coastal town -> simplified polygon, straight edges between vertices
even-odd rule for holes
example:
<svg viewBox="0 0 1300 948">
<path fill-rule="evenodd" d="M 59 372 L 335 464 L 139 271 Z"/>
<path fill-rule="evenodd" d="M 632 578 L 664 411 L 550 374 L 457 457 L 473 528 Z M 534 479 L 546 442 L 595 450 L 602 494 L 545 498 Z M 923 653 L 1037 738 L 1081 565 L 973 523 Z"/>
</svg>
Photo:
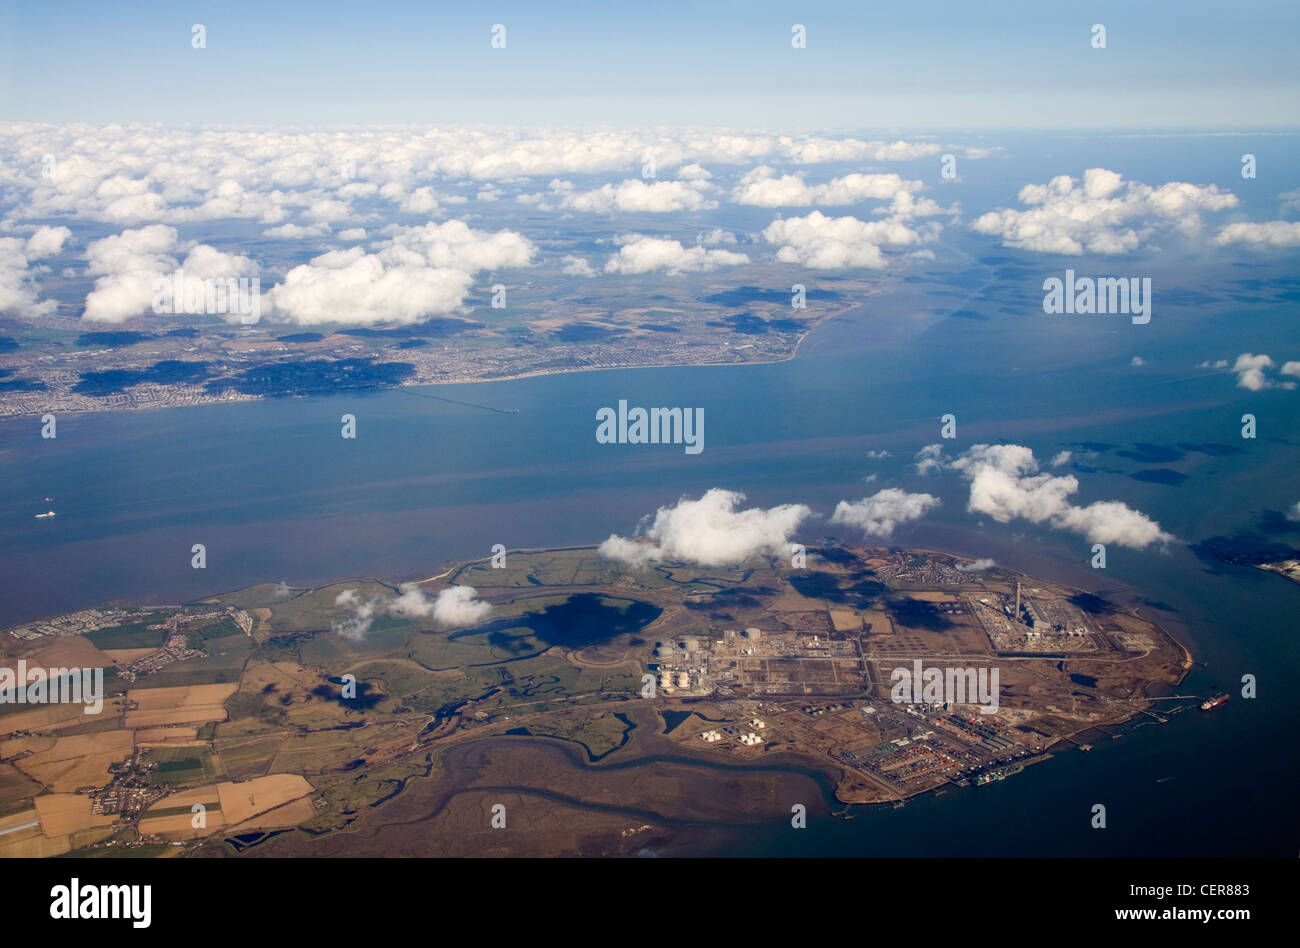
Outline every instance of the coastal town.
<svg viewBox="0 0 1300 948">
<path fill-rule="evenodd" d="M 307 332 L 266 320 L 253 325 L 173 317 L 138 318 L 111 330 L 95 330 L 73 315 L 50 316 L 42 325 L 38 339 L 15 338 L 19 325 L 0 332 L 0 416 L 155 408 L 251 400 L 263 397 L 481 381 L 616 368 L 776 362 L 792 358 L 801 339 L 819 323 L 861 303 L 887 285 L 888 279 L 836 279 L 836 290 L 816 293 L 804 309 L 790 306 L 789 277 L 780 267 L 769 267 L 771 287 L 726 287 L 699 277 L 659 288 L 657 304 L 627 308 L 625 291 L 588 285 L 580 296 L 557 285 L 511 287 L 511 300 L 546 300 L 508 310 L 469 309 L 464 317 L 441 317 L 409 325 L 378 329 L 334 325 Z"/>
</svg>

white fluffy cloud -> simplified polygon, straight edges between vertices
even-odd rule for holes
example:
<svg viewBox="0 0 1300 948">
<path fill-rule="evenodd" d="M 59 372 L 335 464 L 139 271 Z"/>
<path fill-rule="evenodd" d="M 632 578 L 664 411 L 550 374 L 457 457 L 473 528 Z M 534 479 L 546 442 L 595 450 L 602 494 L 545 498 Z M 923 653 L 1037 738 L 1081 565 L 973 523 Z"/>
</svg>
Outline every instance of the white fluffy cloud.
<svg viewBox="0 0 1300 948">
<path fill-rule="evenodd" d="M 830 520 L 831 524 L 842 524 L 858 528 L 868 535 L 888 538 L 899 525 L 919 519 L 941 504 L 939 499 L 927 493 L 911 493 L 895 488 L 889 488 L 856 502 L 840 501 Z"/>
<path fill-rule="evenodd" d="M 60 253 L 64 244 L 71 236 L 71 232 L 67 227 L 59 226 L 41 226 L 27 239 L 26 248 L 26 255 L 31 259 L 40 259 Z"/>
<path fill-rule="evenodd" d="M 711 209 L 718 205 L 702 193 L 710 186 L 704 181 L 657 181 L 649 183 L 639 179 L 628 179 L 617 185 L 607 184 L 588 192 L 567 194 L 561 201 L 561 207 L 586 212 L 604 213 L 623 212 L 641 212 L 660 213 Z"/>
<path fill-rule="evenodd" d="M 744 254 L 718 249 L 707 249 L 701 246 L 686 248 L 679 241 L 633 234 L 619 251 L 608 260 L 604 268 L 606 273 L 637 274 L 660 270 L 671 273 L 712 271 L 724 266 L 735 266 L 750 263 L 749 257 Z"/>
<path fill-rule="evenodd" d="M 731 195 L 733 203 L 772 208 L 790 206 L 828 206 L 854 204 L 867 200 L 892 200 L 900 193 L 913 193 L 922 189 L 923 183 L 918 180 L 906 180 L 894 173 L 852 174 L 832 179 L 827 184 L 807 185 L 801 172 L 779 176 L 770 166 L 760 166 L 743 175 Z"/>
<path fill-rule="evenodd" d="M 788 138 L 781 138 L 782 148 L 781 154 L 800 164 L 852 161 L 906 161 L 939 153 L 941 149 L 939 145 L 931 143 L 911 143 L 901 140 L 890 143 L 878 141 L 862 141 L 850 138 L 838 140 L 815 138 L 798 141 Z"/>
<path fill-rule="evenodd" d="M 261 128 L 167 128 L 158 126 L 0 123 L 0 156 L 11 198 L 18 203 L 17 218 L 37 219 L 63 215 L 130 225 L 158 222 L 172 224 L 238 218 L 279 226 L 299 207 L 310 224 L 350 217 L 353 199 L 377 195 L 409 213 L 432 214 L 441 204 L 464 200 L 458 195 L 433 190 L 434 182 L 507 182 L 535 176 L 623 174 L 639 169 L 650 155 L 660 169 L 679 168 L 682 182 L 706 181 L 709 175 L 701 163 L 733 165 L 769 161 L 810 165 L 832 161 L 900 161 L 938 152 L 938 145 L 825 138 L 811 135 L 774 136 L 717 129 L 681 129 L 406 127 L 275 131 Z"/>
<path fill-rule="evenodd" d="M 1279 382 L 1269 378 L 1264 370 L 1273 368 L 1275 362 L 1270 356 L 1262 354 L 1241 353 L 1230 370 L 1237 375 L 1237 386 L 1250 391 L 1258 391 L 1269 388 L 1295 389 L 1295 382 Z M 1287 362 L 1282 366 L 1281 373 L 1290 376 L 1300 376 L 1300 362 Z"/>
<path fill-rule="evenodd" d="M 596 272 L 587 259 L 576 255 L 565 255 L 562 259 L 562 272 L 567 275 L 585 277 L 595 276 Z"/>
<path fill-rule="evenodd" d="M 736 235 L 721 228 L 714 228 L 707 232 L 701 232 L 697 238 L 697 243 L 704 246 L 710 246 L 735 245 L 739 242 Z"/>
<path fill-rule="evenodd" d="M 86 251 L 88 274 L 97 277 L 94 287 L 87 295 L 82 319 L 92 322 L 117 323 L 152 311 L 159 279 L 172 279 L 178 270 L 183 273 L 187 286 L 207 285 L 226 280 L 255 276 L 258 266 L 246 257 L 227 253 L 203 244 L 192 245 L 183 261 L 177 258 L 181 248 L 176 229 L 166 225 L 156 224 L 137 229 L 131 229 L 91 242 Z M 187 301 L 185 292 L 174 304 L 178 312 L 203 313 L 203 295 Z M 238 314 L 232 311 L 224 317 L 238 320 Z"/>
<path fill-rule="evenodd" d="M 766 509 L 761 508 L 735 509 L 746 498 L 743 493 L 713 487 L 697 500 L 682 498 L 676 505 L 661 507 L 649 523 L 643 522 L 639 541 L 614 535 L 601 544 L 598 551 L 604 557 L 636 567 L 659 561 L 681 562 L 710 566 L 735 564 L 757 555 L 777 556 L 789 551 L 790 537 L 812 512 L 804 505 L 788 504 Z"/>
<path fill-rule="evenodd" d="M 478 599 L 476 589 L 466 586 L 454 586 L 441 590 L 437 596 L 430 600 L 416 584 L 407 584 L 400 587 L 401 595 L 386 606 L 388 611 L 394 615 L 412 618 L 432 618 L 438 623 L 448 626 L 475 625 L 484 620 L 492 611 L 491 604 Z"/>
<path fill-rule="evenodd" d="M 335 598 L 335 606 L 346 611 L 345 615 L 334 621 L 331 627 L 334 632 L 341 637 L 352 640 L 362 639 L 369 631 L 382 601 L 378 599 L 362 600 L 355 589 L 345 589 Z"/>
<path fill-rule="evenodd" d="M 1137 549 L 1174 542 L 1175 538 L 1144 514 L 1118 501 L 1098 501 L 1083 507 L 1073 505 L 1070 500 L 1080 487 L 1076 476 L 1039 473 L 1039 464 L 1029 447 L 1011 444 L 976 444 L 953 460 L 945 459 L 941 444 L 932 444 L 918 452 L 918 466 L 930 471 L 945 469 L 957 471 L 970 482 L 970 491 L 967 510 L 986 515 L 1001 523 L 1021 519 L 1079 533 L 1094 543 L 1112 543 Z"/>
<path fill-rule="evenodd" d="M 915 464 L 917 472 L 922 475 L 936 474 L 942 471 L 944 465 L 942 445 L 938 444 L 931 444 L 923 447 L 915 456 Z"/>
<path fill-rule="evenodd" d="M 289 271 L 284 280 L 270 291 L 269 298 L 275 318 L 301 325 L 344 323 L 364 325 L 383 322 L 414 323 L 434 314 L 451 312 L 461 305 L 472 283 L 472 275 L 459 270 L 386 264 L 379 255 L 365 253 L 360 247 L 348 250 L 329 252 Z"/>
<path fill-rule="evenodd" d="M 398 229 L 376 252 L 369 253 L 358 247 L 325 253 L 288 271 L 283 281 L 268 293 L 268 310 L 277 319 L 303 325 L 330 323 L 371 324 L 383 322 L 414 323 L 435 315 L 451 313 L 461 306 L 478 271 L 528 266 L 537 250 L 530 241 L 509 229 L 490 234 L 472 229 L 459 220 Z"/>
<path fill-rule="evenodd" d="M 1028 184 L 1018 194 L 1021 203 L 1028 206 L 1027 210 L 1001 209 L 982 215 L 971 224 L 977 232 L 1001 237 L 1004 245 L 1031 251 L 1073 255 L 1126 253 L 1134 250 L 1158 227 L 1172 227 L 1191 237 L 1201 230 L 1203 213 L 1238 206 L 1237 196 L 1211 185 L 1203 187 L 1182 182 L 1170 182 L 1154 188 L 1137 181 L 1125 182 L 1119 173 L 1095 167 L 1086 171 L 1082 182 L 1061 174 L 1045 185 Z"/>
<path fill-rule="evenodd" d="M 1215 245 L 1244 244 L 1254 249 L 1300 246 L 1300 222 L 1270 221 L 1266 222 L 1238 222 L 1227 225 L 1220 229 L 1214 239 Z"/>
<path fill-rule="evenodd" d="M 57 304 L 52 300 L 38 302 L 38 289 L 32 278 L 30 262 L 58 254 L 71 234 L 68 228 L 43 226 L 26 239 L 12 237 L 0 238 L 0 313 L 11 313 L 26 317 L 38 317 L 53 312 Z"/>
<path fill-rule="evenodd" d="M 321 237 L 329 233 L 329 227 L 325 225 L 316 225 L 306 226 L 293 223 L 287 223 L 263 230 L 263 236 L 274 239 L 287 240 Z"/>
<path fill-rule="evenodd" d="M 335 598 L 335 606 L 346 613 L 332 624 L 332 630 L 344 638 L 361 639 L 368 633 L 376 616 L 385 613 L 402 618 L 431 618 L 439 624 L 450 627 L 477 625 L 492 613 L 491 604 L 478 599 L 476 589 L 466 586 L 454 586 L 441 590 L 436 597 L 430 598 L 414 582 L 400 586 L 400 595 L 395 597 L 379 596 L 369 599 L 362 599 L 355 589 L 345 589 Z"/>
<path fill-rule="evenodd" d="M 835 218 L 827 217 L 817 210 L 806 216 L 773 221 L 762 233 L 766 241 L 779 247 L 775 258 L 780 262 L 793 263 L 817 269 L 882 268 L 887 264 L 881 247 L 903 247 L 914 246 L 938 236 L 939 224 L 930 223 L 914 229 L 896 217 L 872 221 L 862 221 L 850 216 Z"/>
</svg>

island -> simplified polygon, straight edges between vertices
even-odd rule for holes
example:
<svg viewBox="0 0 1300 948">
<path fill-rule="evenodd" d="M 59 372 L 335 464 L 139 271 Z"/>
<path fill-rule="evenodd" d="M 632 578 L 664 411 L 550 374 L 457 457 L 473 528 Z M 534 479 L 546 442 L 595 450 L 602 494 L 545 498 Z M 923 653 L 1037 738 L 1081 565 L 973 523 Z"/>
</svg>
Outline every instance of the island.
<svg viewBox="0 0 1300 948">
<path fill-rule="evenodd" d="M 352 580 L 306 589 L 271 583 L 173 607 L 113 604 L 29 624 L 0 635 L 0 667 L 104 668 L 102 711 L 74 703 L 0 704 L 0 856 L 133 853 L 144 855 L 515 855 L 628 854 L 702 824 L 790 820 L 792 797 L 817 810 L 899 805 L 916 794 L 989 786 L 1067 750 L 1101 739 L 1136 717 L 1155 724 L 1196 705 L 1200 697 L 1174 694 L 1192 663 L 1187 650 L 1150 619 L 1099 596 L 940 551 L 825 545 L 810 550 L 801 569 L 763 558 L 718 568 L 667 562 L 635 570 L 602 557 L 595 547 L 519 551 L 455 565 L 420 583 Z M 475 619 L 457 624 L 428 605 L 450 591 Z"/>
</svg>

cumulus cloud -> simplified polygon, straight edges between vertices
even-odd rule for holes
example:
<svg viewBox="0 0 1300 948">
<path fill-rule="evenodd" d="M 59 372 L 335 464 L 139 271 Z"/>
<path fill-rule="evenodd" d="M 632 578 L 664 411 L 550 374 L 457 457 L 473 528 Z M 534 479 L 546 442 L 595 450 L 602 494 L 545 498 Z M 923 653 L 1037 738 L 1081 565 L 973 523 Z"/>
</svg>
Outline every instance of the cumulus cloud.
<svg viewBox="0 0 1300 948">
<path fill-rule="evenodd" d="M 889 488 L 856 502 L 840 501 L 830 520 L 831 524 L 842 524 L 858 528 L 868 535 L 888 538 L 899 525 L 919 519 L 941 504 L 939 499 L 927 493 L 911 493 L 895 488 Z"/>
<path fill-rule="evenodd" d="M 804 164 L 850 161 L 905 161 L 940 153 L 941 147 L 933 143 L 911 143 L 901 140 L 893 142 L 871 141 L 862 141 L 850 138 L 837 140 L 818 138 L 805 139 L 801 141 L 789 138 L 782 138 L 782 154 L 797 163 Z"/>
<path fill-rule="evenodd" d="M 1220 229 L 1214 239 L 1215 245 L 1244 244 L 1253 249 L 1259 249 L 1300 246 L 1300 222 L 1269 221 L 1267 222 L 1238 222 L 1227 225 Z"/>
<path fill-rule="evenodd" d="M 1153 544 L 1164 545 L 1174 541 L 1174 537 L 1164 531 L 1146 515 L 1118 501 L 1098 501 L 1083 507 L 1069 506 L 1052 520 L 1052 525 L 1081 534 L 1091 543 L 1116 544 L 1136 549 L 1144 549 Z"/>
<path fill-rule="evenodd" d="M 267 229 L 262 232 L 264 236 L 274 239 L 301 239 L 324 236 L 330 232 L 329 227 L 322 225 L 305 226 L 290 222 L 279 226 Z"/>
<path fill-rule="evenodd" d="M 1117 254 L 1133 251 L 1159 227 L 1172 227 L 1189 237 L 1198 234 L 1202 226 L 1202 214 L 1238 206 L 1237 196 L 1211 185 L 1203 187 L 1182 182 L 1170 182 L 1155 188 L 1136 181 L 1125 182 L 1120 174 L 1099 167 L 1086 170 L 1082 182 L 1067 175 L 1056 176 L 1046 185 L 1030 184 L 1021 189 L 1017 198 L 1029 209 L 1000 209 L 982 215 L 971 224 L 976 232 L 1002 237 L 1003 245 L 1031 251 L 1073 255 L 1092 254 Z"/>
<path fill-rule="evenodd" d="M 269 297 L 276 318 L 302 325 L 314 325 L 324 323 L 353 323 L 363 325 L 382 322 L 414 323 L 434 314 L 452 312 L 463 302 L 472 282 L 471 274 L 459 270 L 386 264 L 381 257 L 355 248 L 327 253 L 288 271 L 283 282 L 271 289 Z"/>
<path fill-rule="evenodd" d="M 441 590 L 435 598 L 428 598 L 416 584 L 407 584 L 400 587 L 401 595 L 386 606 L 388 611 L 395 616 L 414 618 L 432 618 L 440 624 L 450 626 L 473 625 L 478 624 L 491 614 L 492 608 L 491 604 L 478 599 L 476 590 L 468 586 L 454 586 Z"/>
<path fill-rule="evenodd" d="M 586 212 L 604 213 L 623 212 L 640 212 L 659 213 L 702 210 L 715 208 L 717 203 L 708 199 L 703 193 L 709 186 L 705 181 L 657 181 L 649 183 L 639 179 L 628 179 L 616 185 L 606 184 L 592 191 L 568 194 L 561 201 L 561 207 Z"/>
<path fill-rule="evenodd" d="M 990 558 L 978 558 L 967 564 L 957 564 L 956 569 L 960 572 L 982 572 L 991 569 L 996 565 L 994 560 Z"/>
<path fill-rule="evenodd" d="M 597 550 L 605 558 L 636 567 L 662 561 L 681 562 L 708 566 L 735 565 L 757 555 L 777 556 L 789 551 L 789 538 L 812 512 L 807 506 L 794 504 L 782 505 L 768 509 L 759 508 L 735 509 L 746 498 L 743 493 L 713 487 L 698 499 L 681 498 L 676 505 L 661 507 L 651 519 L 644 520 L 638 531 L 639 539 L 612 535 Z"/>
<path fill-rule="evenodd" d="M 64 243 L 72 236 L 69 228 L 62 226 L 41 226 L 27 239 L 26 248 L 26 254 L 29 259 L 40 259 L 57 254 L 62 250 Z"/>
<path fill-rule="evenodd" d="M 929 223 L 915 230 L 897 217 L 865 222 L 851 216 L 831 218 L 816 210 L 807 216 L 774 221 L 762 232 L 766 241 L 779 247 L 775 258 L 781 262 L 794 263 L 816 269 L 883 268 L 886 263 L 881 247 L 902 247 L 913 246 L 936 237 L 940 229 L 937 223 Z"/>
<path fill-rule="evenodd" d="M 619 251 L 608 260 L 604 268 L 606 273 L 635 274 L 661 270 L 671 273 L 713 271 L 720 267 L 747 264 L 751 260 L 744 254 L 718 249 L 709 249 L 699 246 L 686 248 L 679 241 L 633 234 Z"/>
<path fill-rule="evenodd" d="M 701 163 L 735 165 L 766 161 L 809 165 L 835 161 L 900 161 L 938 152 L 938 145 L 834 138 L 803 134 L 779 136 L 700 128 L 677 129 L 418 127 L 340 129 L 170 128 L 157 126 L 8 123 L 0 126 L 0 158 L 16 217 L 34 220 L 65 215 L 126 225 L 244 219 L 277 226 L 296 208 L 304 208 L 310 223 L 340 220 L 357 197 L 379 196 L 409 213 L 430 214 L 440 205 L 465 199 L 435 190 L 437 182 L 504 183 L 532 177 L 630 173 L 652 154 L 659 168 L 677 168 L 682 183 L 700 182 L 710 177 Z M 497 190 L 482 187 L 478 200 L 495 199 Z"/>
<path fill-rule="evenodd" d="M 1073 456 L 1071 451 L 1067 450 L 1062 450 L 1053 457 L 1050 462 L 1050 466 L 1055 467 L 1065 466 L 1071 462 Z"/>
<path fill-rule="evenodd" d="M 193 245 L 182 261 L 176 255 L 181 250 L 177 230 L 167 225 L 156 224 L 137 229 L 128 229 L 90 243 L 86 251 L 88 274 L 97 277 L 94 287 L 87 295 L 82 318 L 91 322 L 118 323 L 152 311 L 160 280 L 171 282 L 179 270 L 185 280 L 180 297 L 173 301 L 175 312 L 205 313 L 205 293 L 190 293 L 189 289 L 202 290 L 228 280 L 255 276 L 258 266 L 245 256 L 227 253 L 205 244 Z M 235 321 L 240 316 L 232 310 L 223 316 Z"/>
<path fill-rule="evenodd" d="M 1253 391 L 1257 391 L 1267 387 L 1269 383 L 1264 374 L 1264 369 L 1272 367 L 1275 362 L 1267 355 L 1256 355 L 1249 353 L 1244 353 L 1238 356 L 1232 370 L 1237 376 L 1237 383 L 1239 387 Z"/>
<path fill-rule="evenodd" d="M 346 610 L 347 614 L 334 621 L 331 626 L 333 632 L 345 639 L 356 640 L 364 638 L 371 628 L 377 611 L 381 604 L 381 600 L 377 599 L 362 600 L 355 589 L 345 589 L 335 598 L 335 607 Z"/>
<path fill-rule="evenodd" d="M 1173 542 L 1174 538 L 1146 515 L 1118 501 L 1098 501 L 1081 508 L 1069 502 L 1080 486 L 1076 477 L 1041 473 L 1031 448 L 1012 444 L 996 445 L 980 444 L 972 447 L 945 466 L 961 473 L 970 483 L 969 512 L 986 514 L 1002 524 L 1021 519 L 1079 533 L 1094 543 L 1113 543 L 1137 549 Z"/>
<path fill-rule="evenodd" d="M 736 235 L 721 228 L 715 228 L 707 232 L 701 232 L 697 238 L 697 243 L 703 246 L 710 246 L 733 245 L 738 244 L 738 239 Z"/>
<path fill-rule="evenodd" d="M 403 198 L 399 205 L 399 210 L 406 213 L 422 215 L 429 215 L 438 210 L 438 202 L 431 187 L 425 186 L 417 188 Z"/>
<path fill-rule="evenodd" d="M 26 317 L 39 317 L 53 312 L 57 305 L 54 300 L 38 301 L 39 291 L 30 268 L 30 262 L 58 254 L 71 233 L 67 227 L 42 226 L 26 239 L 12 237 L 0 238 L 0 313 L 10 313 Z"/>
<path fill-rule="evenodd" d="M 918 180 L 906 180 L 894 173 L 861 174 L 857 173 L 835 178 L 825 184 L 807 185 L 801 172 L 778 176 L 772 167 L 762 165 L 742 176 L 730 195 L 733 203 L 773 208 L 786 206 L 841 205 L 858 203 L 869 199 L 891 200 L 899 193 L 919 191 L 924 185 Z"/>
<path fill-rule="evenodd" d="M 370 324 L 385 322 L 407 324 L 454 311 L 462 305 L 477 272 L 499 268 L 528 266 L 536 251 L 531 241 L 507 229 L 492 234 L 474 230 L 460 220 L 435 223 L 399 229 L 373 253 L 358 247 L 328 252 L 290 270 L 283 281 L 267 293 L 268 310 L 277 319 L 302 325 L 329 323 Z"/>
<path fill-rule="evenodd" d="M 221 220 L 243 220 L 258 226 L 240 231 L 283 242 L 322 239 L 337 231 L 345 249 L 366 238 L 360 224 L 397 212 L 427 217 L 475 192 L 480 201 L 497 201 L 536 179 L 552 181 L 547 195 L 514 194 L 516 199 L 540 208 L 613 212 L 691 212 L 714 208 L 712 174 L 705 166 L 762 167 L 812 166 L 825 162 L 901 161 L 938 152 L 936 144 L 835 138 L 804 134 L 775 135 L 716 129 L 430 128 L 367 128 L 355 129 L 169 128 L 158 126 L 0 123 L 0 153 L 8 220 L 18 224 L 62 218 L 113 223 L 119 236 Z M 462 253 L 453 263 L 414 259 L 427 248 L 406 246 L 397 238 L 358 257 L 319 257 L 299 266 L 262 300 L 266 316 L 292 322 L 378 323 L 391 306 L 392 323 L 412 322 L 464 306 L 466 277 L 496 266 L 524 266 L 528 261 L 475 262 Z M 191 245 L 179 235 L 169 246 L 122 248 L 122 263 L 101 267 L 87 306 L 89 320 L 116 323 L 148 311 L 146 295 L 155 277 L 178 262 Z M 734 251 L 735 235 L 715 227 L 690 248 L 671 242 L 625 248 L 607 266 L 610 273 L 707 271 L 749 261 Z M 0 301 L 7 311 L 32 315 L 52 311 L 53 302 L 40 303 L 32 263 L 66 238 L 67 228 L 45 228 L 21 246 L 7 237 L 0 266 Z M 920 184 L 890 173 L 851 174 L 808 187 L 819 204 L 870 198 L 894 202 L 881 212 L 899 221 L 931 212 L 933 203 L 911 195 Z M 649 154 L 660 169 L 676 169 L 676 180 L 644 181 L 634 176 Z M 579 190 L 561 177 L 607 175 L 612 183 Z M 295 248 L 277 248 L 279 260 L 296 255 Z M 252 266 L 230 276 L 255 274 Z M 376 215 L 375 203 L 390 204 Z"/>
<path fill-rule="evenodd" d="M 587 259 L 576 255 L 565 255 L 562 259 L 562 272 L 567 275 L 585 277 L 595 276 L 596 272 Z"/>
<path fill-rule="evenodd" d="M 491 613 L 492 609 L 491 605 L 476 598 L 476 592 L 473 588 L 465 586 L 456 586 L 441 591 L 433 604 L 433 617 L 435 621 L 448 626 L 473 625 L 479 623 Z"/>
<path fill-rule="evenodd" d="M 1273 358 L 1263 354 L 1241 353 L 1230 370 L 1237 375 L 1237 386 L 1250 391 L 1258 391 L 1269 388 L 1295 389 L 1296 383 L 1291 382 L 1281 382 L 1268 378 L 1265 370 L 1272 368 L 1275 364 Z M 1286 362 L 1281 369 L 1282 374 L 1292 376 L 1300 375 L 1300 362 Z"/>
<path fill-rule="evenodd" d="M 429 598 L 414 582 L 399 586 L 400 593 L 397 597 L 382 596 L 363 600 L 355 589 L 345 589 L 335 598 L 335 606 L 348 613 L 332 624 L 332 630 L 344 638 L 361 639 L 369 632 L 377 615 L 387 614 L 401 618 L 431 618 L 439 624 L 450 627 L 479 624 L 493 612 L 491 604 L 478 599 L 476 589 L 466 586 L 454 586 L 441 590 L 436 597 Z"/>
<path fill-rule="evenodd" d="M 923 447 L 915 456 L 915 466 L 918 473 L 922 475 L 936 474 L 943 469 L 943 448 L 941 444 L 935 443 Z"/>
<path fill-rule="evenodd" d="M 1146 361 L 1139 356 L 1134 355 L 1131 359 L 1129 364 L 1133 367 L 1140 367 L 1146 365 Z"/>
</svg>

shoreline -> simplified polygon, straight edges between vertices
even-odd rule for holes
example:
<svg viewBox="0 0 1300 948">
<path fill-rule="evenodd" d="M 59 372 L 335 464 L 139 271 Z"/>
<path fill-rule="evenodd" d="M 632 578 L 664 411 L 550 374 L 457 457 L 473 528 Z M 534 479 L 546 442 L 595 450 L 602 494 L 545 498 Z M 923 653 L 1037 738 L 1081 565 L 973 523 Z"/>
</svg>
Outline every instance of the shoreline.
<svg viewBox="0 0 1300 948">
<path fill-rule="evenodd" d="M 775 359 L 735 362 L 673 362 L 610 366 L 579 366 L 536 370 L 501 376 L 412 381 L 386 387 L 372 387 L 303 393 L 225 396 L 185 403 L 76 408 L 45 408 L 0 415 L 0 421 L 38 417 L 46 413 L 66 415 L 89 415 L 113 413 L 159 411 L 265 401 L 274 399 L 327 397 L 350 393 L 369 394 L 456 385 L 474 385 L 593 372 L 606 372 L 627 370 L 738 367 L 776 365 L 794 361 L 805 338 L 823 323 L 835 317 L 828 318 L 809 328 L 798 340 L 789 355 Z M 492 411 L 510 411 L 492 407 Z"/>
<path fill-rule="evenodd" d="M 786 355 L 776 358 L 730 362 L 653 362 L 631 365 L 603 366 L 592 365 L 530 370 L 498 376 L 409 381 L 390 386 L 299 393 L 223 395 L 185 403 L 71 408 L 42 408 L 0 414 L 0 424 L 12 419 L 29 419 L 47 413 L 82 415 L 175 409 L 260 401 L 283 398 L 315 398 L 347 393 L 377 393 L 452 385 L 471 385 L 592 372 L 650 369 L 714 368 L 779 365 L 796 360 L 805 341 L 819 328 L 832 320 L 839 319 L 864 307 L 867 300 L 890 290 L 901 271 L 886 274 L 880 283 L 862 300 L 839 311 L 827 314 L 808 325 L 799 335 Z M 491 409 L 498 412 L 510 409 Z"/>
</svg>

